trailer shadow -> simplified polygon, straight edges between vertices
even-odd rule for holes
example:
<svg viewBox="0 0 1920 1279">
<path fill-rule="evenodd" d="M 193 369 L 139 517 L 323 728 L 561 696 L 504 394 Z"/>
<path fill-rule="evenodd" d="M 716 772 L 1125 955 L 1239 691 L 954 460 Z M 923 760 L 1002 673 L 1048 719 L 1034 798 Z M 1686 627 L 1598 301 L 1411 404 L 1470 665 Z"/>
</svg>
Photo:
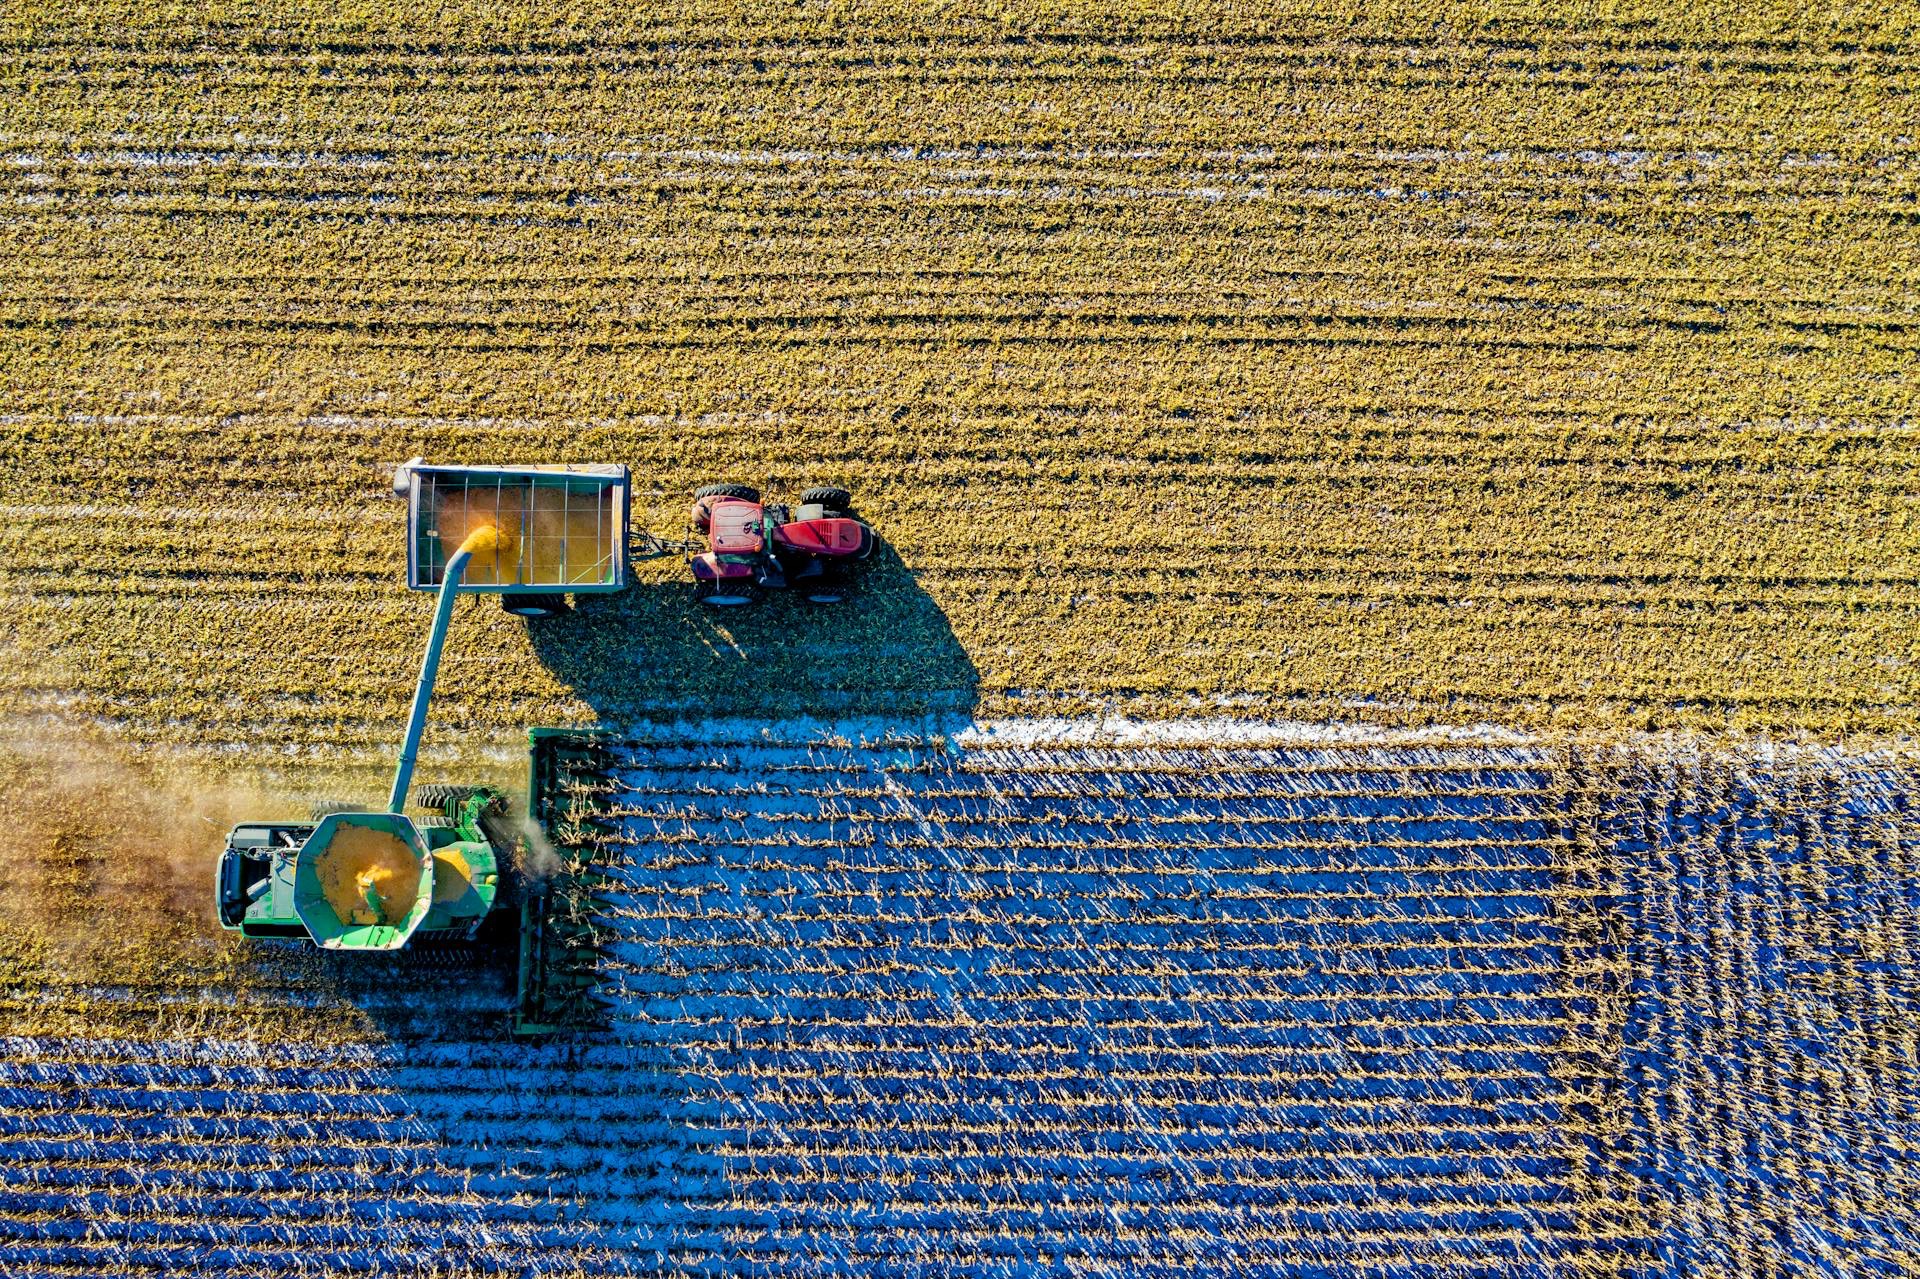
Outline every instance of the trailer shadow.
<svg viewBox="0 0 1920 1279">
<path fill-rule="evenodd" d="M 752 605 L 720 610 L 697 603 L 688 581 L 642 582 L 617 595 L 582 597 L 570 615 L 528 622 L 528 634 L 536 655 L 606 725 L 665 718 L 798 717 L 970 718 L 977 701 L 979 674 L 944 614 L 893 549 L 883 544 L 860 570 L 854 594 L 838 605 L 816 605 L 784 592 L 770 593 Z"/>
</svg>

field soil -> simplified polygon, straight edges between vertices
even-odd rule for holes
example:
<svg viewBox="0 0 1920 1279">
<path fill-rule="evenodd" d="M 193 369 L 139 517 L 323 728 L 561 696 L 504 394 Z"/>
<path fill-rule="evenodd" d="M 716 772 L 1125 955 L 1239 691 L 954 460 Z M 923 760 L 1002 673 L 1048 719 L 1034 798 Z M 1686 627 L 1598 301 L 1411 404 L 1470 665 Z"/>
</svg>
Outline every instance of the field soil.
<svg viewBox="0 0 1920 1279">
<path fill-rule="evenodd" d="M 164 6 L 27 1 L 0 10 L 0 1271 L 9 1275 L 650 1274 L 1737 1277 L 1913 1272 L 1920 1070 L 1913 734 L 1920 728 L 1920 540 L 1914 310 L 1920 263 L 1919 39 L 1900 5 L 1107 5 L 555 6 L 520 3 Z M 231 823 L 383 794 L 432 604 L 408 591 L 394 464 L 628 463 L 636 524 L 675 538 L 699 484 L 846 485 L 886 542 L 846 607 L 703 612 L 674 559 L 638 563 L 632 588 L 543 622 L 458 605 L 420 779 L 525 786 L 528 726 L 610 724 L 620 736 L 598 826 L 552 831 L 562 862 L 590 845 L 611 877 L 587 909 L 610 1027 L 560 1043 L 507 1038 L 516 956 L 346 956 L 233 940 L 211 922 L 212 859 Z"/>
</svg>

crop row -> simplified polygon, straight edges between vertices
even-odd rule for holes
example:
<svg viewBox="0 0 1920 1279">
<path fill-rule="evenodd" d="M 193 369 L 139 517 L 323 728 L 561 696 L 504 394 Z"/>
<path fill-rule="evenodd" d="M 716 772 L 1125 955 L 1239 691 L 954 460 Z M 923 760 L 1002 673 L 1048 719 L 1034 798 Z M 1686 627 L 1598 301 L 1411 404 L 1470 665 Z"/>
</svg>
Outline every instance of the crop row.
<svg viewBox="0 0 1920 1279">
<path fill-rule="evenodd" d="M 400 715 L 427 601 L 397 592 L 402 543 L 381 468 L 402 459 L 627 461 L 639 519 L 671 535 L 699 482 L 850 483 L 894 550 L 851 611 L 706 618 L 671 565 L 642 566 L 634 590 L 543 629 L 466 607 L 445 669 L 437 740 L 488 748 L 526 726 L 718 710 L 750 715 L 1122 709 L 1623 727 L 1910 730 L 1919 571 L 1909 384 L 1916 158 L 1898 109 L 1915 81 L 1904 29 L 1878 10 L 1826 21 L 1770 4 L 1707 18 L 1464 14 L 1441 30 L 1371 13 L 1352 25 L 1269 5 L 1234 17 L 1011 10 L 995 25 L 874 7 L 844 18 L 657 10 L 615 21 L 375 7 L 354 18 L 198 28 L 148 12 L 32 6 L 0 20 L 0 321 L 9 333 L 0 439 L 0 605 L 9 612 L 0 708 L 92 716 L 144 741 L 367 754 Z"/>
<path fill-rule="evenodd" d="M 336 1267 L 487 1268 L 515 1256 L 545 1269 L 617 1272 L 663 1250 L 708 1273 L 787 1265 L 861 1276 L 917 1265 L 975 1274 L 1012 1265 L 1311 1274 L 1369 1261 L 1381 1273 L 1534 1273 L 1617 1258 L 1650 1275 L 1675 1257 L 1740 1273 L 1785 1273 L 1805 1237 L 1872 1265 L 1907 1242 L 1895 1195 L 1920 1068 L 1907 983 L 1916 911 L 1910 769 L 1895 758 L 1773 747 L 1762 761 L 1710 749 L 1368 744 L 1057 744 L 1021 725 L 981 725 L 945 742 L 906 726 L 756 728 L 717 722 L 699 730 L 656 726 L 603 746 L 613 771 L 567 783 L 600 821 L 575 831 L 609 872 L 595 919 L 612 1030 L 577 1044 L 521 1045 L 435 1014 L 478 992 L 435 991 L 389 966 L 348 982 L 294 973 L 192 1040 L 29 1037 L 0 1041 L 0 1257 L 32 1274 L 97 1263 L 103 1238 L 130 1264 L 156 1266 L 221 1238 L 208 1269 L 276 1272 L 317 1255 Z M 371 1038 L 291 1039 L 293 1008 L 355 1007 L 375 1019 Z M 853 806 L 867 843 L 819 839 Z M 403 1038 L 376 1030 L 410 1004 Z M 51 1224 L 82 1215 L 92 1235 Z"/>
</svg>

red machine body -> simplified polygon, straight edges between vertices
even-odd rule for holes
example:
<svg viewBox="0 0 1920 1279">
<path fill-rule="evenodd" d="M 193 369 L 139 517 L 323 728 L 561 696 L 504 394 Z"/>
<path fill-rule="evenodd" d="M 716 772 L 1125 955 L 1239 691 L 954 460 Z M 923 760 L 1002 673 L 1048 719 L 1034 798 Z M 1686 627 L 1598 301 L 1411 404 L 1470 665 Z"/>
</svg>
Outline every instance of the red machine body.
<svg viewBox="0 0 1920 1279">
<path fill-rule="evenodd" d="M 774 538 L 785 549 L 811 555 L 834 557 L 853 557 L 861 554 L 869 535 L 864 525 L 853 519 L 828 517 L 792 522 L 774 527 Z"/>
<path fill-rule="evenodd" d="M 758 493 L 744 485 L 709 485 L 697 494 L 691 512 L 692 528 L 707 539 L 709 551 L 691 557 L 690 566 L 701 601 L 718 606 L 751 602 L 756 587 L 800 589 L 812 601 L 824 603 L 841 601 L 849 588 L 846 567 L 871 555 L 877 540 L 872 528 L 850 512 L 850 495 L 843 489 L 819 488 L 808 491 L 797 508 L 760 502 Z"/>
</svg>

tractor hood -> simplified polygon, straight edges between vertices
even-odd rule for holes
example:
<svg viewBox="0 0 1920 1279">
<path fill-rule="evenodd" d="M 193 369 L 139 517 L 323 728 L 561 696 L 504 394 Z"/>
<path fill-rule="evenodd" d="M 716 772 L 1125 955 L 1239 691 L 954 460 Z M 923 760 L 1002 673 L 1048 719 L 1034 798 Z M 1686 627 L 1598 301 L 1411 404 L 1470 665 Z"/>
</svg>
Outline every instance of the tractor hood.
<svg viewBox="0 0 1920 1279">
<path fill-rule="evenodd" d="M 813 555 L 838 558 L 858 556 L 864 548 L 869 534 L 862 522 L 854 519 L 836 517 L 793 522 L 779 526 L 775 531 L 776 541 L 785 548 Z"/>
</svg>

